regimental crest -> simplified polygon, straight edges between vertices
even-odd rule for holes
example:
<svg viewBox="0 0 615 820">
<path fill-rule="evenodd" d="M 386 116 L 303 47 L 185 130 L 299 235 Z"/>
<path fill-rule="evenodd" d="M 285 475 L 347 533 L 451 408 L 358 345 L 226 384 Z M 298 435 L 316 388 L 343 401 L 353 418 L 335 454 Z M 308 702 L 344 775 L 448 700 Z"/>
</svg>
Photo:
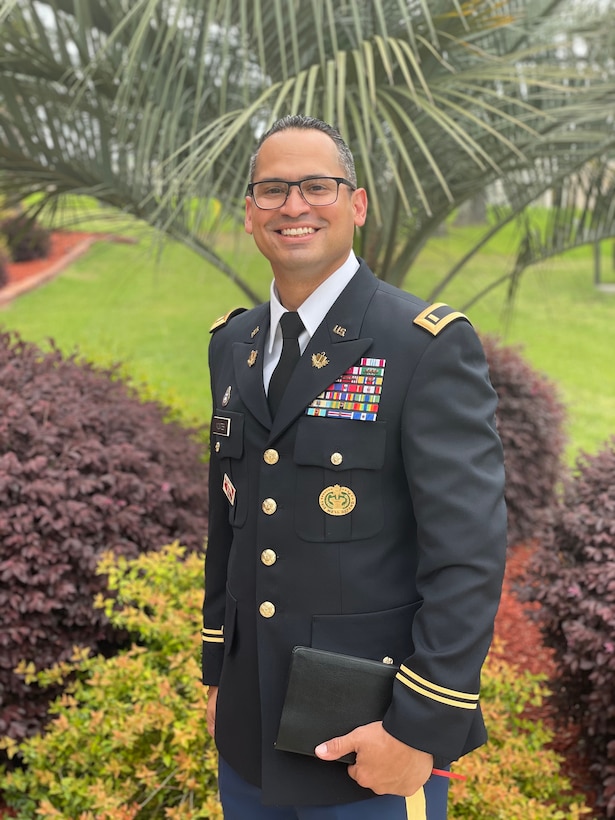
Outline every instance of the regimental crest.
<svg viewBox="0 0 615 820">
<path fill-rule="evenodd" d="M 322 369 L 329 364 L 329 360 L 324 352 L 320 352 L 312 355 L 312 366 L 318 369 Z"/>
<path fill-rule="evenodd" d="M 325 488 L 321 493 L 319 497 L 319 504 L 322 510 L 327 514 L 333 516 L 342 516 L 351 512 L 356 507 L 356 497 L 354 493 L 350 488 L 337 484 Z"/>
</svg>

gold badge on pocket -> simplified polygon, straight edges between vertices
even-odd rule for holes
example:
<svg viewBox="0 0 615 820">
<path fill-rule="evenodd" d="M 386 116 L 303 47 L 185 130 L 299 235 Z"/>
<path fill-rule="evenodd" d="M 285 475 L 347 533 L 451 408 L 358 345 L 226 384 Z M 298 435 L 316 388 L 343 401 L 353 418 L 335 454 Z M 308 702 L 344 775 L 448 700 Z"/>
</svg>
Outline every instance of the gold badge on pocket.
<svg viewBox="0 0 615 820">
<path fill-rule="evenodd" d="M 334 516 L 341 516 L 349 513 L 356 507 L 356 497 L 354 493 L 350 488 L 337 484 L 325 488 L 321 493 L 319 497 L 319 504 L 321 508 L 326 514 Z"/>
</svg>

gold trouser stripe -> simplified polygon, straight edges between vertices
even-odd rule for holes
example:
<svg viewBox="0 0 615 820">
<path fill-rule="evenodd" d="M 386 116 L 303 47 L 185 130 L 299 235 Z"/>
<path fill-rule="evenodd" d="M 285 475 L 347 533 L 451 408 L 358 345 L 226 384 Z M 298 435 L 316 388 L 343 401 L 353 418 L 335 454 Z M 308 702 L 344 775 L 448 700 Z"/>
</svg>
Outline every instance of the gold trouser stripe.
<svg viewBox="0 0 615 820">
<path fill-rule="evenodd" d="M 404 665 L 401 665 L 401 670 L 406 676 L 427 687 L 437 692 L 459 698 L 478 702 L 479 698 L 479 694 L 471 693 L 467 693 L 459 690 L 455 690 L 440 686 L 425 679 Z"/>
<path fill-rule="evenodd" d="M 417 685 L 398 673 L 395 677 L 409 688 L 426 697 L 435 701 L 459 708 L 471 710 L 477 710 L 477 703 L 470 704 L 454 700 L 437 695 Z"/>
<path fill-rule="evenodd" d="M 424 790 L 422 787 L 411 797 L 406 797 L 406 806 L 407 820 L 426 820 L 426 804 Z"/>
</svg>

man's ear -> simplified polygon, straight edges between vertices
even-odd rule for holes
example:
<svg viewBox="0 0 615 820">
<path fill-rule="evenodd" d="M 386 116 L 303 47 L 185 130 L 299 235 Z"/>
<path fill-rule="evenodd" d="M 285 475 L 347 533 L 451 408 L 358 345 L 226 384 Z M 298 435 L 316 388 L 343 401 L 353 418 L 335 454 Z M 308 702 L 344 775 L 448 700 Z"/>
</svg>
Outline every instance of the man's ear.
<svg viewBox="0 0 615 820">
<path fill-rule="evenodd" d="M 253 208 L 252 197 L 246 196 L 246 200 L 244 222 L 245 231 L 249 234 L 252 234 L 252 206 Z"/>
<path fill-rule="evenodd" d="M 352 202 L 354 214 L 354 223 L 357 228 L 363 226 L 366 220 L 368 203 L 366 190 L 363 188 L 359 188 L 352 193 Z"/>
</svg>

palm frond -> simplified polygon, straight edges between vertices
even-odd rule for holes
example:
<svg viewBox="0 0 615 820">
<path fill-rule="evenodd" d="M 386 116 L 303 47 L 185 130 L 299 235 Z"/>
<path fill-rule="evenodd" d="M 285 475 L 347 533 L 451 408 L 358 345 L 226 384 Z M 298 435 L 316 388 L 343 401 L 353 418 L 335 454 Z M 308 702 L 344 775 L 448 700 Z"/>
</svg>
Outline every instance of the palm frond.
<svg viewBox="0 0 615 820">
<path fill-rule="evenodd" d="M 66 193 L 87 193 L 194 247 L 228 276 L 235 277 L 217 250 L 216 224 L 207 215 L 215 198 L 225 215 L 236 216 L 242 207 L 250 154 L 258 135 L 282 114 L 304 112 L 337 123 L 355 153 L 360 180 L 368 187 L 371 205 L 367 232 L 374 255 L 367 260 L 384 276 L 400 280 L 429 234 L 454 208 L 496 180 L 505 180 L 512 200 L 528 203 L 525 177 L 535 180 L 536 189 L 574 172 L 611 145 L 613 125 L 607 114 L 615 108 L 615 78 L 597 45 L 602 35 L 585 24 L 592 60 L 561 59 L 562 37 L 554 37 L 553 17 L 564 27 L 565 0 L 379 0 L 284 2 L 280 0 L 110 0 L 5 0 L 0 10 L 0 190 L 17 195 L 37 193 L 47 204 Z"/>
</svg>

